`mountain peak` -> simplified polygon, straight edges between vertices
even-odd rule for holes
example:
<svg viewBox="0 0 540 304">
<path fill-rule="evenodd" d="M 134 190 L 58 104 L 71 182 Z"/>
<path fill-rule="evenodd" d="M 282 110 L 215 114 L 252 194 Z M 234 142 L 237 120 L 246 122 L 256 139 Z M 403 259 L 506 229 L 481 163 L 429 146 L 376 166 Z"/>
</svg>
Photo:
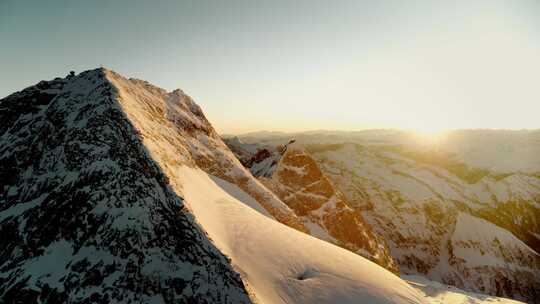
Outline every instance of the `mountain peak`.
<svg viewBox="0 0 540 304">
<path fill-rule="evenodd" d="M 27 301 L 84 303 L 91 302 L 198 302 L 203 298 L 211 302 L 250 302 L 238 273 L 233 270 L 227 259 L 212 243 L 185 207 L 183 198 L 172 190 L 163 168 L 151 157 L 136 125 L 137 103 L 125 103 L 129 97 L 125 90 L 138 91 L 137 85 L 118 87 L 119 75 L 102 67 L 72 76 L 42 82 L 0 100 L 0 118 L 3 122 L 0 132 L 0 233 L 4 236 L 0 252 L 0 297 L 5 302 Z M 154 99 L 150 104 L 157 106 Z"/>
</svg>

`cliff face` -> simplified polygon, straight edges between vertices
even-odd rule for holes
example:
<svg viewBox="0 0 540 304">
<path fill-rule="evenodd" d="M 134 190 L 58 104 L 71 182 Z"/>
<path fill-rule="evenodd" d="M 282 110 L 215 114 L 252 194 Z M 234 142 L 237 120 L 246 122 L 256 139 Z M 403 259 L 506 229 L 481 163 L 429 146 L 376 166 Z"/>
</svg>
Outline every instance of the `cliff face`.
<svg viewBox="0 0 540 304">
<path fill-rule="evenodd" d="M 250 302 L 240 277 L 231 267 L 227 258 L 216 249 L 185 207 L 184 200 L 173 191 L 163 170 L 151 157 L 140 133 L 129 119 L 125 109 L 137 105 L 121 102 L 109 71 L 98 69 L 72 77 L 45 81 L 0 100 L 0 236 L 0 297 L 4 303 L 34 302 L 51 303 L 85 303 L 172 302 L 225 303 Z"/>
<path fill-rule="evenodd" d="M 269 147 L 260 149 L 255 152 L 244 149 L 242 143 L 234 140 L 227 140 L 233 151 L 240 151 L 239 155 L 249 167 L 252 173 L 256 176 L 286 204 L 291 208 L 307 228 L 309 234 L 318 238 L 335 244 L 341 247 L 361 255 L 394 272 L 398 272 L 397 266 L 390 254 L 386 243 L 373 232 L 371 227 L 364 220 L 360 212 L 350 207 L 347 199 L 339 189 L 335 187 L 321 170 L 316 162 L 306 150 L 292 141 L 288 144 L 274 148 Z M 251 157 L 246 160 L 245 155 L 251 153 Z"/>
</svg>

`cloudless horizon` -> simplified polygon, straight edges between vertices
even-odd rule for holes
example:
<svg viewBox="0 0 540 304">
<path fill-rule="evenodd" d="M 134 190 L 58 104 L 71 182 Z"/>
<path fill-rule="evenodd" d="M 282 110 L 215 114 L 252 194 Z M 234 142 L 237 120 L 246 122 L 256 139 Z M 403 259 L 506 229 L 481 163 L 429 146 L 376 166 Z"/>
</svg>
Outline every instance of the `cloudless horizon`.
<svg viewBox="0 0 540 304">
<path fill-rule="evenodd" d="M 134 1 L 21 1 L 5 0 L 0 2 L 0 98 L 45 79 L 64 76 L 71 70 L 78 72 L 103 66 L 128 77 L 143 79 L 168 90 L 180 88 L 193 97 L 219 132 L 235 134 L 264 130 L 292 132 L 323 129 L 353 131 L 376 128 L 410 129 L 430 132 L 445 129 L 538 129 L 540 108 L 540 3 L 536 1 L 338 1 Z"/>
</svg>

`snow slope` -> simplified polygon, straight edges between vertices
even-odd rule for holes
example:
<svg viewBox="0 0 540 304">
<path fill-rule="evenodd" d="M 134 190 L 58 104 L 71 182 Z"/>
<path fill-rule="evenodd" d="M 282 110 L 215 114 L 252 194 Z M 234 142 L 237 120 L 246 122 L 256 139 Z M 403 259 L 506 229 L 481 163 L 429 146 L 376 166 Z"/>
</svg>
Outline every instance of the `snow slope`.
<svg viewBox="0 0 540 304">
<path fill-rule="evenodd" d="M 186 167 L 182 171 L 180 179 L 183 186 L 183 194 L 190 209 L 218 247 L 231 258 L 233 265 L 241 274 L 248 287 L 256 296 L 257 302 L 266 303 L 424 303 L 419 294 L 405 282 L 390 272 L 363 258 L 343 249 L 294 230 L 264 216 L 240 202 L 221 188 L 215 181 L 216 177 L 211 177 L 201 170 Z"/>
</svg>

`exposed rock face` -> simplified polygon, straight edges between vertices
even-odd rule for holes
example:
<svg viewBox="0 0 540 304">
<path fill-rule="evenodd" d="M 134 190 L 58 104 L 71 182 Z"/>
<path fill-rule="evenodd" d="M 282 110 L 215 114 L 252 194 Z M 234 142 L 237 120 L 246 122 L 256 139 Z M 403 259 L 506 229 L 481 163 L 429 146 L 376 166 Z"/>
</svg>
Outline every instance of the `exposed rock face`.
<svg viewBox="0 0 540 304">
<path fill-rule="evenodd" d="M 269 147 L 260 149 L 244 162 L 249 166 L 252 173 L 256 176 L 284 202 L 294 211 L 308 229 L 308 233 L 318 238 L 328 241 L 365 257 L 394 272 L 398 272 L 397 266 L 390 254 L 385 242 L 374 234 L 370 226 L 364 221 L 360 212 L 351 208 L 347 199 L 340 190 L 335 187 L 322 172 L 313 158 L 300 146 L 291 141 L 286 145 L 279 146 L 273 149 Z M 242 155 L 249 153 L 234 141 L 228 141 L 229 146 L 234 147 L 232 151 L 241 151 Z"/>
<path fill-rule="evenodd" d="M 250 299 L 239 276 L 232 268 L 227 258 L 216 249 L 185 207 L 182 199 L 169 183 L 163 168 L 152 159 L 144 137 L 163 135 L 153 134 L 146 128 L 143 135 L 136 115 L 142 105 L 120 95 L 116 81 L 122 78 L 102 68 L 66 78 L 45 81 L 0 100 L 0 275 L 0 298 L 3 303 L 112 303 L 249 303 Z M 191 117 L 164 117 L 162 108 L 155 107 L 148 110 L 156 111 L 155 119 L 164 119 L 195 128 Z M 180 150 L 185 157 L 185 165 L 191 165 L 190 154 Z M 192 112 L 198 112 L 194 105 L 185 102 L 178 107 L 192 106 Z M 133 94 L 146 94 L 132 85 Z"/>
</svg>

